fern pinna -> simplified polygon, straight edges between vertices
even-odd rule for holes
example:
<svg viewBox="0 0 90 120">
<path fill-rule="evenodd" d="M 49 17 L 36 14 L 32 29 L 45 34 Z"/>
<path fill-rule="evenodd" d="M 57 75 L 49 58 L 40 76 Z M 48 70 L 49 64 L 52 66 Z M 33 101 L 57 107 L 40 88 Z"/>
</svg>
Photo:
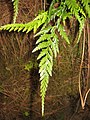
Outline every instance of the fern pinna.
<svg viewBox="0 0 90 120">
<path fill-rule="evenodd" d="M 86 17 L 90 17 L 90 1 L 88 0 L 78 0 L 78 3 L 77 0 L 64 0 L 60 2 L 57 1 L 59 0 L 53 0 L 48 11 L 41 12 L 34 20 L 30 22 L 25 24 L 11 24 L 5 25 L 0 27 L 0 30 L 8 30 L 9 32 L 14 31 L 20 32 L 18 31 L 20 31 L 28 33 L 29 32 L 32 30 L 36 33 L 38 28 L 41 28 L 39 32 L 35 35 L 35 37 L 38 36 L 38 39 L 36 43 L 36 47 L 32 52 L 40 51 L 40 53 L 38 56 L 37 60 L 41 61 L 40 62 L 39 65 L 40 83 L 41 83 L 40 88 L 42 103 L 42 117 L 44 114 L 44 105 L 45 97 L 49 81 L 49 76 L 52 76 L 53 62 L 54 57 L 57 57 L 57 55 L 59 52 L 58 44 L 59 40 L 57 33 L 58 32 L 69 45 L 70 43 L 67 34 L 65 30 L 65 22 L 67 18 L 70 19 L 73 17 L 75 17 L 79 23 L 79 33 L 77 42 L 79 42 L 80 37 L 84 26 L 84 24 Z M 19 0 L 11 0 L 14 2 L 15 14 L 14 19 L 14 23 L 15 23 L 18 9 L 17 5 L 18 1 Z M 53 24 L 51 24 L 51 21 L 53 21 Z M 54 5 L 57 4 L 58 6 Z"/>
</svg>

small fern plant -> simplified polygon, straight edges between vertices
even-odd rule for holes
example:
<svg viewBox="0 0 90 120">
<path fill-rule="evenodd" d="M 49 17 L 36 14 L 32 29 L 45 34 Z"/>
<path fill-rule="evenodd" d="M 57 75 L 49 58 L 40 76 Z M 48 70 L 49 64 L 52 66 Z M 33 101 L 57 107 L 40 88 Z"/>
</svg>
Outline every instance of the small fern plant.
<svg viewBox="0 0 90 120">
<path fill-rule="evenodd" d="M 22 24 L 23 23 L 19 24 L 18 23 L 14 24 L 8 24 L 0 27 L 0 30 L 8 30 L 9 32 L 14 31 L 20 32 L 20 31 L 28 33 L 29 32 L 33 30 L 33 31 L 35 35 L 34 37 L 37 37 L 38 35 L 38 38 L 36 42 L 36 46 L 34 50 L 31 52 L 33 53 L 37 51 L 41 51 L 40 52 L 37 58 L 40 62 L 39 65 L 40 83 L 41 83 L 40 88 L 40 89 L 42 105 L 42 117 L 44 114 L 44 109 L 45 97 L 49 81 L 49 77 L 52 76 L 53 64 L 53 59 L 56 58 L 59 51 L 58 42 L 59 44 L 59 38 L 58 34 L 60 34 L 62 37 L 67 43 L 68 44 L 70 44 L 70 41 L 65 30 L 65 22 L 67 18 L 70 19 L 74 16 L 77 20 L 79 24 L 79 31 L 78 38 L 77 42 L 79 42 L 81 34 L 83 30 L 84 25 L 86 18 L 86 17 L 90 17 L 90 1 L 88 0 L 78 0 L 78 3 L 77 0 L 61 0 L 61 2 L 58 1 L 60 0 L 53 0 L 48 11 L 44 11 L 39 14 L 38 15 L 34 20 L 28 23 Z M 13 2 L 15 15 L 14 13 L 14 23 L 15 23 L 17 14 L 18 12 L 18 0 L 12 0 Z M 40 29 L 38 33 L 37 32 L 38 28 Z M 53 20 L 53 25 L 52 23 Z M 57 3 L 57 7 L 56 5 Z"/>
</svg>

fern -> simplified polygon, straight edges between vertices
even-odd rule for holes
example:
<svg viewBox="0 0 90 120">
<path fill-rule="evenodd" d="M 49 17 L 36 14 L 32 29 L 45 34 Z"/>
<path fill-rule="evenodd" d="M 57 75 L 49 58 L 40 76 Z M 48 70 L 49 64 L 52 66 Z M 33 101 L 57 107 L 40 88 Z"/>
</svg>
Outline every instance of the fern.
<svg viewBox="0 0 90 120">
<path fill-rule="evenodd" d="M 34 34 L 35 32 L 36 34 L 34 37 L 38 36 L 38 40 L 36 42 L 36 46 L 34 50 L 32 52 L 40 51 L 40 53 L 36 59 L 40 61 L 39 66 L 40 81 L 41 83 L 40 89 L 42 102 L 42 115 L 44 115 L 44 111 L 45 97 L 49 81 L 49 77 L 52 76 L 53 63 L 53 59 L 57 57 L 57 55 L 59 52 L 58 44 L 59 40 L 58 36 L 56 33 L 57 30 L 58 32 L 65 41 L 69 44 L 70 44 L 70 42 L 67 35 L 63 24 L 67 18 L 70 19 L 74 16 L 78 20 L 79 24 L 79 33 L 77 42 L 79 42 L 81 34 L 82 34 L 83 29 L 85 21 L 87 15 L 87 13 L 90 18 L 90 13 L 89 0 L 81 0 L 77 2 L 77 0 L 63 0 L 57 8 L 54 7 L 54 4 L 60 0 L 53 0 L 48 11 L 41 12 L 34 20 L 28 23 L 22 24 L 11 24 L 5 25 L 0 27 L 0 30 L 8 30 L 9 32 L 14 31 L 20 32 L 20 31 L 28 33 L 29 32 L 33 30 Z M 14 5 L 14 23 L 15 23 L 18 11 L 18 0 L 12 0 Z M 54 23 L 54 25 L 51 25 L 50 23 L 51 19 Z M 38 28 L 42 27 L 38 33 L 36 33 L 38 29 Z M 81 4 L 80 5 L 80 1 L 82 2 L 83 6 L 83 8 Z M 84 10 L 85 7 L 86 13 Z M 26 68 L 27 70 L 27 67 Z M 29 67 L 28 68 L 29 70 Z"/>
<path fill-rule="evenodd" d="M 28 23 L 24 24 L 8 24 L 0 27 L 0 30 L 8 30 L 9 32 L 14 31 L 20 32 L 20 31 L 28 33 L 29 32 L 32 30 L 34 30 L 34 34 L 38 28 L 44 23 L 45 23 L 45 22 L 47 18 L 47 12 L 45 12 L 40 14 L 34 19 L 34 20 Z"/>
<path fill-rule="evenodd" d="M 41 51 L 37 59 L 38 60 L 40 60 L 39 66 L 40 70 L 39 68 L 40 78 L 41 84 L 40 89 L 42 101 L 42 117 L 44 114 L 44 104 L 46 92 L 49 81 L 49 76 L 52 76 L 53 58 L 53 54 L 56 58 L 58 51 L 59 53 L 58 42 L 58 37 L 55 33 L 55 28 L 52 33 L 52 30 L 48 31 L 51 33 L 49 35 L 47 30 L 47 32 L 43 34 L 43 31 L 45 31 L 44 29 L 41 34 L 42 34 L 40 38 L 38 39 L 36 43 L 37 45 L 37 47 L 32 51 L 35 52 L 39 50 L 41 50 Z"/>
<path fill-rule="evenodd" d="M 79 30 L 79 34 L 77 42 L 78 43 L 80 39 L 81 35 L 84 25 L 84 22 L 86 21 L 84 21 L 86 17 L 86 15 L 84 11 L 80 5 L 79 2 L 78 4 L 76 0 L 69 1 L 71 0 L 66 0 L 66 4 L 68 7 L 68 8 L 71 12 L 76 18 L 78 21 L 80 25 Z"/>
<path fill-rule="evenodd" d="M 13 4 L 14 10 L 13 23 L 17 22 L 16 21 L 16 18 L 18 14 L 18 6 L 19 0 L 12 0 Z"/>
<path fill-rule="evenodd" d="M 90 19 L 90 0 L 83 0 L 81 1 Z"/>
</svg>

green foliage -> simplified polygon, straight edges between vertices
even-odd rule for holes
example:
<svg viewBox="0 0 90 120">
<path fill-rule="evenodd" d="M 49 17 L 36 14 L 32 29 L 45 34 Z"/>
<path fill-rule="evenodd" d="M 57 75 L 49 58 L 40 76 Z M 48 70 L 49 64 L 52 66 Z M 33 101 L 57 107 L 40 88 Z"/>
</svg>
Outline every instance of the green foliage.
<svg viewBox="0 0 90 120">
<path fill-rule="evenodd" d="M 73 1 L 67 0 L 66 0 L 66 4 L 72 15 L 73 14 L 75 16 L 78 21 L 80 25 L 79 30 L 79 34 L 77 42 L 78 43 L 80 39 L 81 35 L 83 29 L 86 16 L 86 15 L 83 9 L 82 10 L 82 5 L 76 2 L 78 1 L 74 0 L 71 0 Z"/>
<path fill-rule="evenodd" d="M 25 65 L 25 70 L 30 71 L 33 67 L 33 62 L 32 61 L 28 61 L 30 62 Z"/>
<path fill-rule="evenodd" d="M 38 64 L 37 61 L 29 61 L 25 66 L 25 70 L 29 71 L 33 68 L 36 68 L 34 69 L 38 68 Z"/>
<path fill-rule="evenodd" d="M 88 14 L 88 15 L 90 19 L 90 0 L 81 0 L 82 3 L 84 8 L 85 9 L 87 14 Z"/>
<path fill-rule="evenodd" d="M 49 28 L 50 32 L 49 30 L 50 33 L 48 34 L 48 28 L 46 32 L 45 30 L 46 28 L 41 31 L 39 32 L 41 32 L 41 36 L 40 37 L 37 41 L 37 43 L 36 41 L 37 47 L 32 51 L 35 52 L 39 50 L 41 50 L 39 55 L 37 59 L 38 60 L 40 60 L 39 67 L 40 78 L 41 84 L 40 89 L 42 101 L 42 115 L 44 115 L 44 104 L 45 96 L 47 88 L 49 81 L 49 76 L 52 76 L 53 58 L 53 54 L 56 58 L 58 51 L 59 53 L 58 42 L 58 37 L 55 33 L 55 28 L 52 27 L 51 31 Z M 52 32 L 52 29 L 54 30 Z"/>
<path fill-rule="evenodd" d="M 29 116 L 29 112 L 25 111 L 24 115 L 27 117 Z"/>
<path fill-rule="evenodd" d="M 13 23 L 17 22 L 16 21 L 16 18 L 18 14 L 18 6 L 19 0 L 12 0 L 13 4 L 14 10 Z"/>
<path fill-rule="evenodd" d="M 45 23 L 45 22 L 47 18 L 47 12 L 45 12 L 40 14 L 34 19 L 34 20 L 28 23 L 24 24 L 6 24 L 8 25 L 1 26 L 0 30 L 8 30 L 9 32 L 14 31 L 20 32 L 20 31 L 28 33 L 29 32 L 32 30 L 34 30 L 34 34 L 38 28 L 44 23 Z"/>
<path fill-rule="evenodd" d="M 59 6 L 57 7 L 54 6 L 57 1 L 58 3 L 58 0 L 53 0 L 48 11 L 44 11 L 39 14 L 38 15 L 34 20 L 30 22 L 25 24 L 11 24 L 5 25 L 0 27 L 0 30 L 8 30 L 9 32 L 14 31 L 20 32 L 20 31 L 28 33 L 29 32 L 32 30 L 36 33 L 39 27 L 40 28 L 41 28 L 37 34 L 34 36 L 39 38 L 38 39 L 36 42 L 36 46 L 34 50 L 32 52 L 40 51 L 40 53 L 38 56 L 37 60 L 39 60 L 40 61 L 39 66 L 40 81 L 41 83 L 40 89 L 42 102 L 42 115 L 44 115 L 44 109 L 45 97 L 49 81 L 49 76 L 52 76 L 53 64 L 53 59 L 57 57 L 57 55 L 59 52 L 58 44 L 59 42 L 59 38 L 58 33 L 69 45 L 70 43 L 69 39 L 65 30 L 65 23 L 68 17 L 68 19 L 70 19 L 74 16 L 77 20 L 79 24 L 79 33 L 77 42 L 79 42 L 83 29 L 86 18 L 86 17 L 90 17 L 90 4 L 89 6 L 90 0 L 78 0 L 78 3 L 77 0 L 62 0 Z M 18 9 L 17 5 L 18 1 L 19 0 L 13 0 L 15 12 L 14 19 L 14 23 L 15 23 Z M 30 70 L 33 66 L 34 65 L 30 63 L 25 66 L 26 71 L 27 70 Z M 50 23 L 53 21 L 53 24 Z"/>
</svg>

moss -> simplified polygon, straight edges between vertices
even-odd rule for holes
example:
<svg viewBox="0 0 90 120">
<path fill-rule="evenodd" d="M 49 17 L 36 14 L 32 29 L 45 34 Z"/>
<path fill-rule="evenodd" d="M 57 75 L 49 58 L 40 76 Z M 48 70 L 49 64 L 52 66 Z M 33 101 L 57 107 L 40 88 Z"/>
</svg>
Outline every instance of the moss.
<svg viewBox="0 0 90 120">
<path fill-rule="evenodd" d="M 33 68 L 37 69 L 38 68 L 38 64 L 37 61 L 32 60 L 28 62 L 25 66 L 25 70 L 28 70 L 29 71 Z"/>
</svg>

